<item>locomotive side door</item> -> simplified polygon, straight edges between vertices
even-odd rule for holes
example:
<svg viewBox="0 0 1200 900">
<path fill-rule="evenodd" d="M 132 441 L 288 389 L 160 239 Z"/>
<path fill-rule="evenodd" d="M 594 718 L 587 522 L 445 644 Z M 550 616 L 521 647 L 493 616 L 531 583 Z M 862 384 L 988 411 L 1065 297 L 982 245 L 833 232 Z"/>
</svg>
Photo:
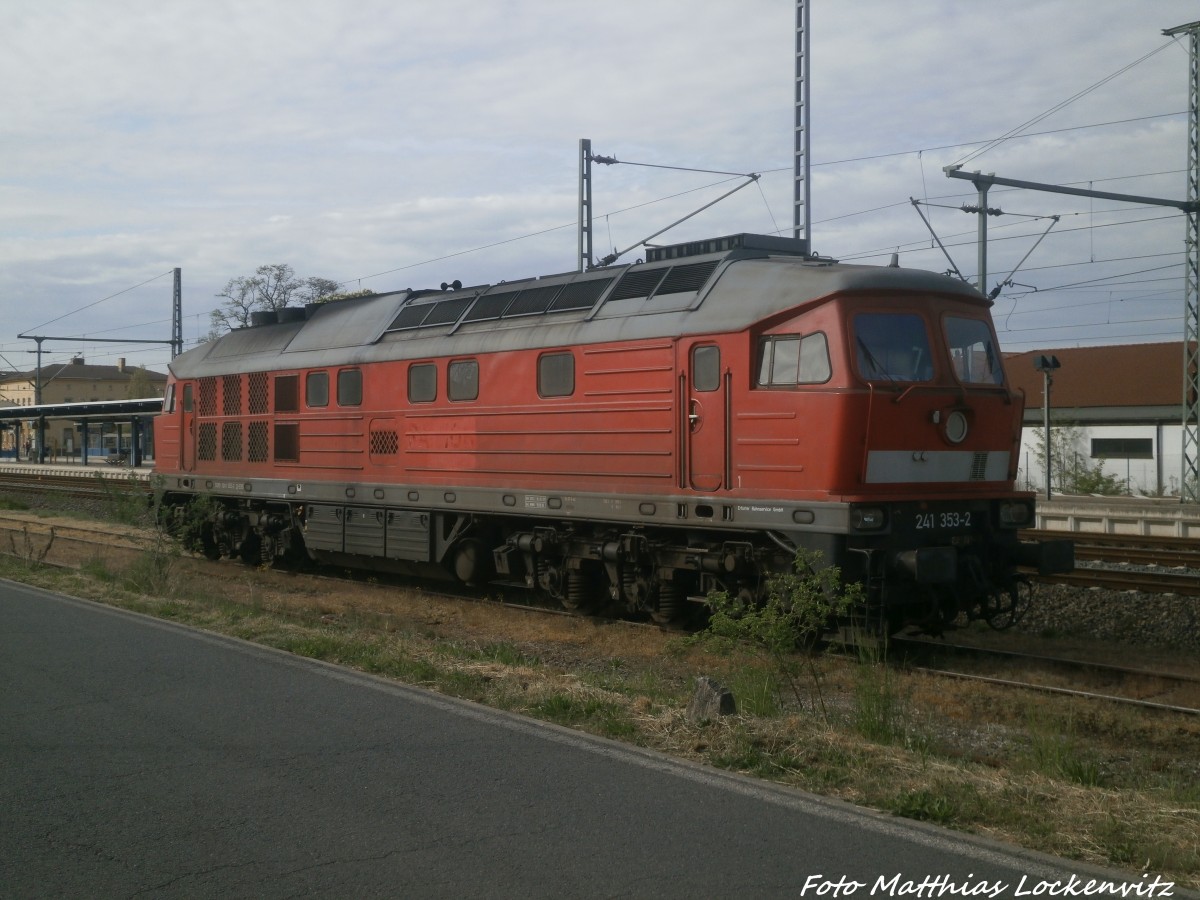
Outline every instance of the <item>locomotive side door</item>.
<svg viewBox="0 0 1200 900">
<path fill-rule="evenodd" d="M 722 364 L 720 345 L 707 340 L 685 342 L 686 368 L 682 429 L 684 435 L 686 487 L 702 491 L 715 491 L 728 487 L 729 453 L 729 428 L 728 413 L 729 391 L 728 376 Z"/>
<path fill-rule="evenodd" d="M 196 451 L 196 430 L 194 400 L 194 386 L 192 382 L 187 382 L 182 387 L 182 400 L 180 404 L 179 438 L 180 446 L 180 468 L 184 471 L 193 471 L 195 467 Z"/>
</svg>

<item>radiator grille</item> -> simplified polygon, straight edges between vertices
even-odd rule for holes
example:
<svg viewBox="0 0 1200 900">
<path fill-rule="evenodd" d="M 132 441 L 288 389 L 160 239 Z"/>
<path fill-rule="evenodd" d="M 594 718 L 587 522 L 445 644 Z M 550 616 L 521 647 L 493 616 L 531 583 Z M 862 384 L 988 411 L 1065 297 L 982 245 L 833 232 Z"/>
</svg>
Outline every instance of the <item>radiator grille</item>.
<svg viewBox="0 0 1200 900">
<path fill-rule="evenodd" d="M 242 393 L 241 388 L 241 377 L 237 375 L 222 376 L 222 413 L 226 416 L 236 416 L 241 414 Z"/>
<path fill-rule="evenodd" d="M 222 424 L 221 445 L 222 461 L 239 462 L 242 458 L 242 427 L 240 422 L 226 422 Z"/>
<path fill-rule="evenodd" d="M 970 477 L 970 481 L 981 481 L 985 479 L 987 468 L 988 456 L 988 452 L 976 452 L 973 456 Z"/>
<path fill-rule="evenodd" d="M 268 458 L 268 445 L 269 423 L 263 420 L 259 420 L 249 423 L 248 440 L 248 462 L 266 462 Z"/>
<path fill-rule="evenodd" d="M 215 460 L 216 450 L 216 423 L 204 423 L 199 425 L 197 447 L 197 455 L 199 460 L 210 461 Z"/>
</svg>

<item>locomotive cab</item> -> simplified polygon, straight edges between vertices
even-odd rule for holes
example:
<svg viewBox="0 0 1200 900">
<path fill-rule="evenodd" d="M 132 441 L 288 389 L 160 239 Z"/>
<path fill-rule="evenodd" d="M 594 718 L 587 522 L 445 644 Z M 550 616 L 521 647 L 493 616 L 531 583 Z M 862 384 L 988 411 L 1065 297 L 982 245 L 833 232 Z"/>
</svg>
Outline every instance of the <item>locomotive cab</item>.
<svg viewBox="0 0 1200 900">
<path fill-rule="evenodd" d="M 1070 570 L 1074 561 L 1070 542 L 1020 542 L 1017 531 L 1034 523 L 1033 495 L 1014 493 L 1024 398 L 1009 388 L 985 299 L 961 296 L 861 294 L 837 298 L 840 354 L 833 354 L 831 385 L 841 371 L 842 429 L 836 444 L 847 450 L 835 462 L 828 481 L 849 505 L 846 540 L 837 560 L 848 574 L 870 587 L 871 602 L 889 632 L 909 623 L 937 633 L 963 614 L 1004 627 L 1020 617 L 1028 601 L 1028 590 L 1018 566 L 1031 566 L 1043 573 Z"/>
</svg>

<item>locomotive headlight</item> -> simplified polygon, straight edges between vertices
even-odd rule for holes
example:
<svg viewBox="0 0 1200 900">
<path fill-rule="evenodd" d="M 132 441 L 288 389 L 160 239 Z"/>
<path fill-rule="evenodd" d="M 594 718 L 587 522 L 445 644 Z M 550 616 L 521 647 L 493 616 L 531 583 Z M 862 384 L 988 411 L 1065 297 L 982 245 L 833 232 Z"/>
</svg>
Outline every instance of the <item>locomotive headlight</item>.
<svg viewBox="0 0 1200 900">
<path fill-rule="evenodd" d="M 946 417 L 944 427 L 944 434 L 947 440 L 954 444 L 961 443 L 967 436 L 969 429 L 967 418 L 964 413 L 958 410 L 954 410 Z"/>
<path fill-rule="evenodd" d="M 1033 504 L 1022 502 L 1006 502 L 999 504 L 998 511 L 999 522 L 1001 526 L 1011 528 L 1020 528 L 1031 524 L 1033 517 Z"/>
<path fill-rule="evenodd" d="M 874 531 L 883 528 L 886 523 L 885 509 L 878 507 L 855 507 L 850 510 L 850 524 L 853 529 L 859 531 Z"/>
</svg>

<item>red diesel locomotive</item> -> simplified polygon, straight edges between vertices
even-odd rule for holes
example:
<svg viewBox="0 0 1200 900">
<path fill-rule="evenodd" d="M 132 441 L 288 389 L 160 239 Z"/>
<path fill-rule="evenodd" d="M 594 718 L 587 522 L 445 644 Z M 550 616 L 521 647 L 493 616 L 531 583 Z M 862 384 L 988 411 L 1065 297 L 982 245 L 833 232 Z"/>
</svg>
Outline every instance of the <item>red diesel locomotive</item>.
<svg viewBox="0 0 1200 900">
<path fill-rule="evenodd" d="M 867 588 L 862 618 L 887 632 L 913 622 L 935 630 L 962 613 L 1001 624 L 1026 602 L 1019 565 L 1053 572 L 1071 568 L 1071 544 L 1021 542 L 1017 530 L 1034 522 L 1034 497 L 1013 491 L 1024 398 L 1008 388 L 985 297 L 957 280 L 923 271 L 845 265 L 804 256 L 802 242 L 755 234 L 651 249 L 646 262 L 477 287 L 388 293 L 257 315 L 254 323 L 181 355 L 172 362 L 163 413 L 156 423 L 157 471 L 168 503 L 181 506 L 206 496 L 205 550 L 257 564 L 291 556 L 380 571 L 451 575 L 466 583 L 514 582 L 555 597 L 568 608 L 641 611 L 668 622 L 714 589 L 757 595 L 769 573 L 789 568 L 799 548 L 813 550 Z"/>
</svg>

